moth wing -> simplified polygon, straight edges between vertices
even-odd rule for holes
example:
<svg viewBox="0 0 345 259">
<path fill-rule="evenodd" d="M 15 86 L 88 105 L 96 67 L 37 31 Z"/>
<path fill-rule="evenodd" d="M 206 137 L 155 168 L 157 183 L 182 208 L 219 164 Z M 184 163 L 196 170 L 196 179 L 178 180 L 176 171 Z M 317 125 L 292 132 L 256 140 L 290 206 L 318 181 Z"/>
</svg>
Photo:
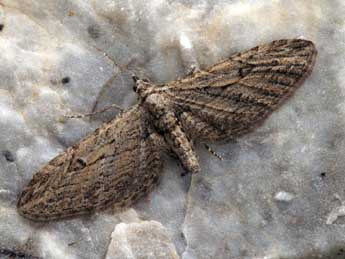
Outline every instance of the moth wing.
<svg viewBox="0 0 345 259">
<path fill-rule="evenodd" d="M 148 127 L 144 112 L 138 105 L 130 110 L 120 115 L 112 121 L 104 124 L 93 133 L 52 160 L 35 174 L 33 178 L 21 194 L 17 206 L 19 211 L 24 217 L 34 220 L 42 221 L 63 218 L 88 213 L 106 208 L 112 205 L 119 207 L 127 206 L 148 192 L 157 184 L 161 171 L 160 146 L 148 135 Z"/>
<path fill-rule="evenodd" d="M 314 45 L 311 41 L 298 39 L 280 40 L 256 47 L 244 52 L 236 54 L 227 59 L 204 70 L 193 73 L 185 78 L 162 86 L 161 91 L 165 93 L 173 104 L 183 127 L 193 139 L 210 140 L 219 140 L 232 138 L 245 133 L 261 122 L 297 89 L 311 72 L 317 52 Z"/>
</svg>

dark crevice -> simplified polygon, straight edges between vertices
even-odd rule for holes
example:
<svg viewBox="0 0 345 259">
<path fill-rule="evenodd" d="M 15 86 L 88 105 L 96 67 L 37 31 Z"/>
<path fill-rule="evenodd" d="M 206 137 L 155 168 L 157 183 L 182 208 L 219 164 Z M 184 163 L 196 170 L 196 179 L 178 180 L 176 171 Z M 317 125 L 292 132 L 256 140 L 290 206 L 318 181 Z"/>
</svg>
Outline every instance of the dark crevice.
<svg viewBox="0 0 345 259">
<path fill-rule="evenodd" d="M 0 248 L 0 258 L 3 259 L 38 259 L 40 258 L 29 254 L 27 254 L 23 252 L 13 250 L 5 248 Z"/>
<path fill-rule="evenodd" d="M 70 77 L 67 76 L 63 78 L 62 77 L 61 82 L 63 84 L 68 84 L 70 81 L 71 80 Z"/>
<path fill-rule="evenodd" d="M 8 162 L 14 162 L 15 160 L 15 158 L 13 154 L 8 150 L 4 150 L 3 149 L 2 154 Z"/>
</svg>

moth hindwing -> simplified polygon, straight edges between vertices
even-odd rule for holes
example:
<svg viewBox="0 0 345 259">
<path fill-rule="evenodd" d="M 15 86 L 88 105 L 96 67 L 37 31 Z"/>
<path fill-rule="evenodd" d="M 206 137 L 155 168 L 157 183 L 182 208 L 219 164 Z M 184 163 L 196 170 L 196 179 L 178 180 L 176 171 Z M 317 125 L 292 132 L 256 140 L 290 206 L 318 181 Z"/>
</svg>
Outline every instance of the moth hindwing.
<svg viewBox="0 0 345 259">
<path fill-rule="evenodd" d="M 136 80 L 135 90 L 139 97 L 139 102 L 133 108 L 121 114 L 113 120 L 104 124 L 94 132 L 56 157 L 35 174 L 33 178 L 20 195 L 17 206 L 20 214 L 32 220 L 41 221 L 64 218 L 88 213 L 112 206 L 119 207 L 128 206 L 150 191 L 158 182 L 162 171 L 161 152 L 167 149 L 174 153 L 187 172 L 195 173 L 200 170 L 198 159 L 193 147 L 193 142 L 225 140 L 244 134 L 257 126 L 299 87 L 311 72 L 317 52 L 312 42 L 300 39 L 274 41 L 234 55 L 218 63 L 203 70 L 193 72 L 184 78 L 162 85 L 155 85 L 145 80 Z"/>
</svg>

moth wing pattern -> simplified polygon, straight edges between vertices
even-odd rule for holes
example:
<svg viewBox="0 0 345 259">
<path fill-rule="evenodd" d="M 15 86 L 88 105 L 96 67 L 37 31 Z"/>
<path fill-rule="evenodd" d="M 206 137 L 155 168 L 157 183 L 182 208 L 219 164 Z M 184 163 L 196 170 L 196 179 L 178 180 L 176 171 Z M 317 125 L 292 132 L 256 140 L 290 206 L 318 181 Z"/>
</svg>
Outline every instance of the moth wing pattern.
<svg viewBox="0 0 345 259">
<path fill-rule="evenodd" d="M 124 207 L 130 205 L 153 188 L 158 182 L 162 167 L 160 145 L 148 134 L 149 127 L 144 112 L 140 106 L 136 105 L 131 109 L 118 116 L 114 120 L 104 124 L 93 133 L 52 160 L 35 174 L 33 178 L 23 191 L 18 201 L 17 206 L 21 215 L 34 221 L 44 221 L 64 218 L 89 213 L 109 207 Z"/>
<path fill-rule="evenodd" d="M 310 41 L 299 39 L 283 40 L 272 41 L 268 44 L 258 46 L 247 51 L 236 54 L 227 59 L 204 70 L 195 72 L 183 79 L 171 82 L 162 87 L 161 91 L 165 93 L 173 104 L 185 131 L 193 139 L 209 141 L 216 140 L 227 140 L 243 134 L 249 131 L 255 126 L 261 122 L 297 89 L 311 72 L 317 52 L 314 44 Z"/>
</svg>

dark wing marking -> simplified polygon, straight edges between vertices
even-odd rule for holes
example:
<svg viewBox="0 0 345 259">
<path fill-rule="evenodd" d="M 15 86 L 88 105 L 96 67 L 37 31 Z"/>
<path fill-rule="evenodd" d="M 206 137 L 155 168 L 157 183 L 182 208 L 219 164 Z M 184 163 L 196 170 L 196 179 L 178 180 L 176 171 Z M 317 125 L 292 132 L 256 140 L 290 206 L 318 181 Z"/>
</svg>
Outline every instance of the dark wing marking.
<svg viewBox="0 0 345 259">
<path fill-rule="evenodd" d="M 151 190 L 157 183 L 161 172 L 160 147 L 149 135 L 147 131 L 147 123 L 144 112 L 138 105 L 130 110 L 120 115 L 112 121 L 103 125 L 93 133 L 49 162 L 46 166 L 36 173 L 31 181 L 21 194 L 17 204 L 19 212 L 25 217 L 34 220 L 43 221 L 74 216 L 87 213 L 106 208 L 112 205 L 119 207 L 127 206 Z"/>
<path fill-rule="evenodd" d="M 280 40 L 256 47 L 247 51 L 234 55 L 229 58 L 202 71 L 198 71 L 185 78 L 168 84 L 159 88 L 160 92 L 165 93 L 174 105 L 182 125 L 186 132 L 190 134 L 191 138 L 205 140 L 216 140 L 232 138 L 248 131 L 261 122 L 298 88 L 311 72 L 317 52 L 313 43 L 307 40 L 294 39 L 290 40 Z"/>
</svg>

